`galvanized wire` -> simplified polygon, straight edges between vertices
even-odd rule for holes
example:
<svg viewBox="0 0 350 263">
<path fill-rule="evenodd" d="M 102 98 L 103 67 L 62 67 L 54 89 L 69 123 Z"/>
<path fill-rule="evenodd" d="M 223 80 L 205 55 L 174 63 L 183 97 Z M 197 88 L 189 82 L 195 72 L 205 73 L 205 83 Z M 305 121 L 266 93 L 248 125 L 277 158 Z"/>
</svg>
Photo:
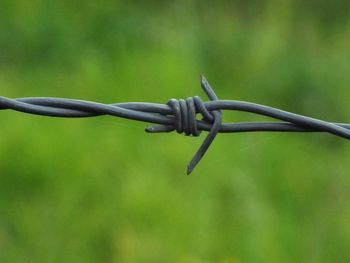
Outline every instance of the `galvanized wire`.
<svg viewBox="0 0 350 263">
<path fill-rule="evenodd" d="M 4 97 L 0 97 L 0 110 L 12 109 L 13 110 L 31 114 L 55 117 L 75 118 L 92 117 L 107 115 L 156 124 L 156 126 L 150 126 L 146 128 L 146 132 L 155 133 L 176 131 L 189 136 L 199 136 L 202 131 L 209 131 L 208 135 L 190 162 L 187 168 L 187 174 L 190 174 L 206 152 L 218 133 L 259 132 L 263 131 L 278 132 L 327 132 L 346 139 L 350 139 L 350 124 L 338 123 L 334 123 L 300 115 L 267 106 L 243 101 L 229 100 L 219 100 L 215 93 L 205 78 L 201 75 L 201 85 L 205 93 L 209 97 L 210 101 L 204 102 L 197 96 L 188 98 L 184 100 L 171 99 L 167 104 L 136 102 L 106 104 L 88 101 L 60 98 L 36 97 L 11 99 Z M 231 110 L 247 112 L 274 118 L 283 122 L 256 122 L 222 123 L 222 110 Z M 202 114 L 202 119 L 198 120 L 196 116 Z"/>
</svg>

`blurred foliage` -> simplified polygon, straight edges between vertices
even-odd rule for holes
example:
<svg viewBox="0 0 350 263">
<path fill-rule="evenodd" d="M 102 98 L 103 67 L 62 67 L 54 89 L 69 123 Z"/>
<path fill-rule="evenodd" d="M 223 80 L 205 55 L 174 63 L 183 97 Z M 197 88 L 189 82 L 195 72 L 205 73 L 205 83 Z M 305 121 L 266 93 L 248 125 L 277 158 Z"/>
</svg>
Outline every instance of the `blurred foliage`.
<svg viewBox="0 0 350 263">
<path fill-rule="evenodd" d="M 299 262 L 350 262 L 350 186 L 349 165 L 350 149 L 346 141 L 324 134 L 236 134 L 220 135 L 192 177 L 185 177 L 185 165 L 203 139 L 187 138 L 176 134 L 148 135 L 143 133 L 144 124 L 108 117 L 69 120 L 38 117 L 4 110 L 1 114 L 0 147 L 0 262 L 174 262 L 178 263 Z M 164 1 L 87 1 L 1 0 L 0 8 L 0 94 L 7 97 L 50 96 L 77 98 L 104 102 L 135 101 L 165 102 L 171 97 L 182 98 L 202 94 L 198 81 L 199 74 L 205 73 L 220 98 L 253 101 L 328 120 L 350 122 L 350 48 L 350 2 L 341 0 L 196 1 L 192 0 Z M 239 113 L 227 113 L 224 118 L 231 121 L 258 120 L 256 116 Z"/>
</svg>

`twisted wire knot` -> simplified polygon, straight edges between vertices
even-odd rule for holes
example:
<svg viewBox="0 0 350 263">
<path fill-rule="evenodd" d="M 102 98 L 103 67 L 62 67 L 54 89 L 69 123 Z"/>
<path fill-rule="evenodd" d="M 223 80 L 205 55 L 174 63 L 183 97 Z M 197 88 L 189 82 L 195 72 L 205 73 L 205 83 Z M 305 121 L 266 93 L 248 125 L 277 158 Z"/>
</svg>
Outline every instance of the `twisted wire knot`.
<svg viewBox="0 0 350 263">
<path fill-rule="evenodd" d="M 206 152 L 221 128 L 222 124 L 221 111 L 217 110 L 209 111 L 199 96 L 195 96 L 185 99 L 173 99 L 169 100 L 167 104 L 170 108 L 174 119 L 172 125 L 166 125 L 150 126 L 146 128 L 146 131 L 154 133 L 161 132 L 168 132 L 176 130 L 180 134 L 184 133 L 187 136 L 199 136 L 201 132 L 198 128 L 198 121 L 195 116 L 199 113 L 203 116 L 202 121 L 203 121 L 210 125 L 211 129 L 208 135 L 190 162 L 187 168 L 187 174 L 190 174 Z M 211 101 L 216 101 L 218 98 L 213 90 L 204 76 L 201 76 L 201 86 Z"/>
<path fill-rule="evenodd" d="M 183 99 L 173 99 L 169 100 L 167 104 L 171 109 L 173 113 L 174 119 L 174 123 L 172 127 L 174 131 L 175 129 L 179 134 L 183 133 L 188 136 L 193 136 L 197 137 L 201 134 L 201 130 L 198 129 L 198 122 L 196 116 L 199 112 L 202 116 L 202 120 L 210 124 L 214 123 L 215 116 L 212 112 L 208 111 L 200 97 L 196 96 L 194 97 L 190 97 L 185 100 Z"/>
</svg>

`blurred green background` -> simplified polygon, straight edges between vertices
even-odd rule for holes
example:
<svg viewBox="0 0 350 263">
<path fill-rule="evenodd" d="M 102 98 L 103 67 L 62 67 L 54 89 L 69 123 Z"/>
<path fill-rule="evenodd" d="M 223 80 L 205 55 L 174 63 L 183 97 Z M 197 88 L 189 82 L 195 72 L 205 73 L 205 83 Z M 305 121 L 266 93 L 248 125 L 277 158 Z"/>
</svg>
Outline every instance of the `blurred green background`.
<svg viewBox="0 0 350 263">
<path fill-rule="evenodd" d="M 260 133 L 219 135 L 191 178 L 185 176 L 186 165 L 204 138 L 181 137 L 177 133 L 153 135 L 142 132 L 146 124 L 109 117 L 70 120 L 33 116 L 11 111 L 2 111 L 0 135 L 0 262 L 174 262 L 178 263 L 301 262 L 350 262 L 350 184 L 349 165 L 350 149 L 348 142 L 326 134 L 284 134 Z M 204 73 L 220 98 L 252 101 L 315 117 L 341 122 L 350 122 L 350 2 L 337 0 L 201 1 L 90 1 L 0 0 L 0 95 L 10 97 L 45 96 L 66 97 L 104 102 L 141 101 L 165 103 L 168 99 L 200 95 L 205 98 L 199 86 L 199 74 Z M 224 112 L 224 121 L 268 120 L 249 114 Z"/>
</svg>

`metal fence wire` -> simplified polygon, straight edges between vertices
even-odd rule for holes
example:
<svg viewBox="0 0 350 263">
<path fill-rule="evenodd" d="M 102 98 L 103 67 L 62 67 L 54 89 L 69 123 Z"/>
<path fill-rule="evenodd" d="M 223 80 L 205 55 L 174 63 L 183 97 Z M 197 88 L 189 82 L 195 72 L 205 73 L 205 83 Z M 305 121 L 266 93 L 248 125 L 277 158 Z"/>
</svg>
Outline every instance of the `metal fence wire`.
<svg viewBox="0 0 350 263">
<path fill-rule="evenodd" d="M 62 98 L 40 97 L 20 98 L 12 99 L 4 97 L 0 97 L 0 110 L 12 109 L 13 110 L 31 114 L 55 117 L 75 118 L 92 117 L 107 115 L 156 124 L 158 125 L 147 126 L 145 130 L 150 133 L 156 133 L 177 131 L 178 133 L 190 136 L 199 136 L 202 131 L 209 132 L 206 138 L 188 165 L 186 174 L 190 174 L 202 158 L 215 138 L 218 133 L 258 132 L 262 131 L 279 132 L 327 132 L 343 138 L 350 139 L 350 124 L 328 122 L 321 120 L 296 114 L 271 107 L 244 101 L 228 100 L 219 100 L 215 93 L 204 76 L 201 76 L 201 85 L 205 93 L 209 97 L 210 101 L 203 102 L 198 96 L 190 97 L 186 99 L 170 99 L 167 104 L 163 104 L 139 102 L 133 102 L 106 104 L 88 101 Z M 256 122 L 222 123 L 222 110 L 233 110 L 253 113 L 274 118 L 283 122 Z M 202 116 L 201 121 L 196 118 L 197 114 Z"/>
</svg>

